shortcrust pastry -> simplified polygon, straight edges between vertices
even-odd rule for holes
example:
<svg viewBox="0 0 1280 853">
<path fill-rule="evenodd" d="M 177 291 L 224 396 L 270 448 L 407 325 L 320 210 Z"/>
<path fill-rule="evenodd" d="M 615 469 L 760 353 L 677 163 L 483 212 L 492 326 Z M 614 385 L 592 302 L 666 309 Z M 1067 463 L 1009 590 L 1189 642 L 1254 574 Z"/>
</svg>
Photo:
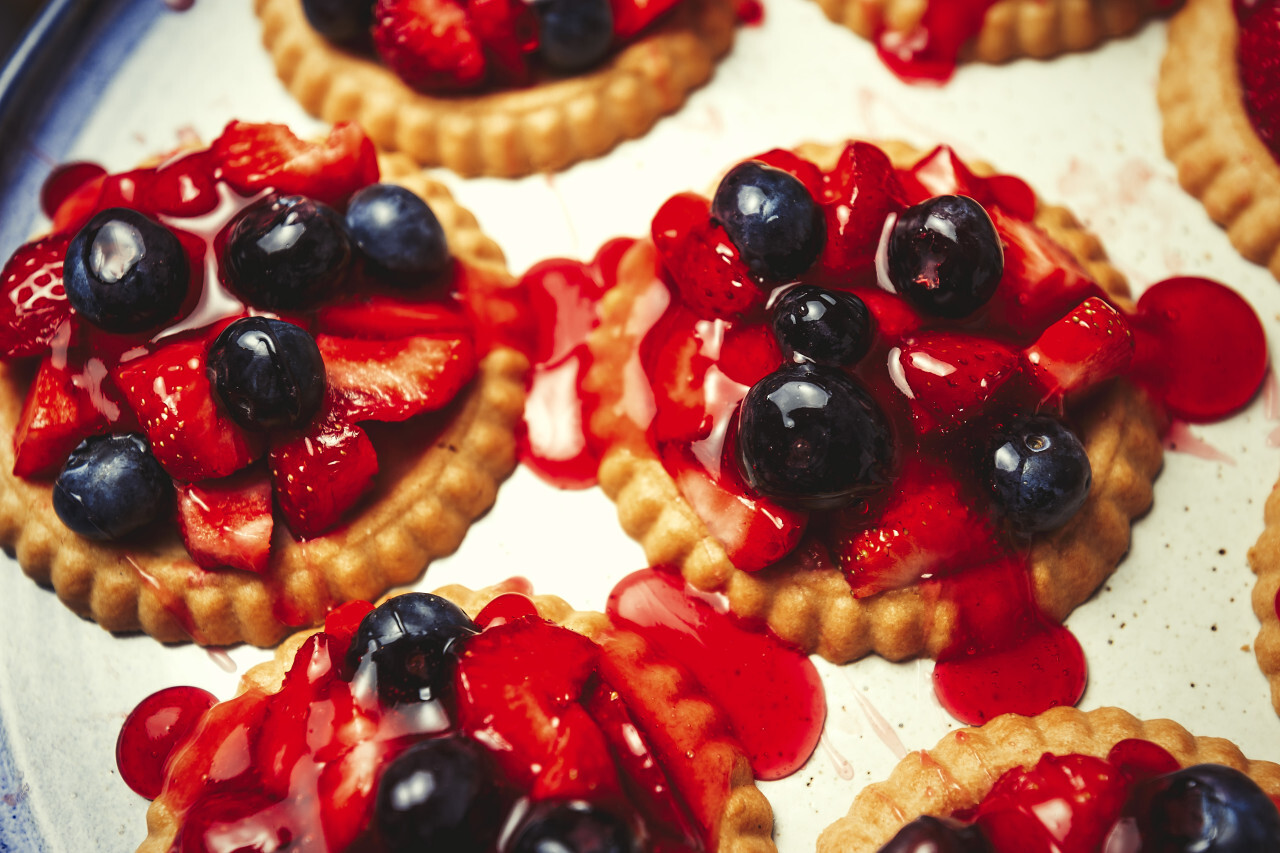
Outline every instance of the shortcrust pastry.
<svg viewBox="0 0 1280 853">
<path fill-rule="evenodd" d="M 1262 625 L 1255 642 L 1255 651 L 1259 665 L 1270 684 L 1273 705 L 1280 714 L 1280 485 L 1269 496 L 1264 509 L 1265 530 L 1249 553 L 1250 564 L 1257 577 L 1252 596 L 1253 610 Z"/>
</svg>

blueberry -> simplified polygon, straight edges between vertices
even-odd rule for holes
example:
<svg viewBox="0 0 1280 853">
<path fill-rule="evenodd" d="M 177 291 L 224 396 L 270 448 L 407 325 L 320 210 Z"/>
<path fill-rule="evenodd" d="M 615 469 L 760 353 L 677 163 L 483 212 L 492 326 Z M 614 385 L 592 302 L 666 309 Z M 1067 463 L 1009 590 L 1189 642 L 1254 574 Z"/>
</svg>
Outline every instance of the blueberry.
<svg viewBox="0 0 1280 853">
<path fill-rule="evenodd" d="M 148 524 L 170 506 L 172 482 L 153 455 L 146 439 L 138 434 L 92 436 L 86 439 L 72 451 L 53 486 L 53 508 L 66 527 L 82 536 L 96 540 L 117 539 Z"/>
<path fill-rule="evenodd" d="M 586 802 L 578 801 L 542 801 L 533 806 L 528 816 L 517 831 L 509 853 L 639 853 L 639 847 L 632 832 L 623 820 L 611 813 Z"/>
<path fill-rule="evenodd" d="M 1182 769 L 1136 785 L 1122 812 L 1121 821 L 1112 835 L 1136 832 L 1141 841 L 1139 845 L 1125 849 L 1141 849 L 1142 853 L 1278 853 L 1280 849 L 1280 813 L 1267 795 L 1245 774 L 1223 765 L 1203 764 Z"/>
<path fill-rule="evenodd" d="M 596 64 L 609 50 L 613 37 L 613 16 L 609 0 L 534 0 L 532 7 L 539 20 L 539 54 L 549 67 L 567 73 L 577 72 Z"/>
<path fill-rule="evenodd" d="M 738 416 L 737 463 L 745 481 L 754 491 L 783 505 L 805 510 L 836 509 L 888 484 L 894 446 L 886 417 L 868 392 L 841 370 L 809 364 L 786 364 L 754 385 L 741 403 Z"/>
<path fill-rule="evenodd" d="M 789 173 L 756 161 L 747 161 L 732 168 L 718 186 L 712 203 L 712 216 L 722 226 L 737 249 L 741 258 L 756 275 L 768 281 L 776 282 L 794 278 L 809 268 L 821 253 L 826 238 L 825 221 L 819 207 L 803 183 Z"/>
<path fill-rule="evenodd" d="M 346 661 L 349 670 L 354 671 L 367 656 L 376 668 L 379 696 L 389 704 L 427 700 L 439 695 L 447 689 L 451 672 L 451 647 L 456 640 L 477 633 L 478 629 L 461 608 L 444 598 L 426 593 L 407 593 L 390 599 L 364 617 L 348 650 Z"/>
<path fill-rule="evenodd" d="M 346 226 L 353 242 L 368 261 L 373 273 L 393 283 L 419 283 L 438 275 L 448 268 L 450 258 L 444 230 L 429 206 L 414 193 L 402 187 L 388 184 L 374 184 L 361 190 L 352 197 L 346 215 Z"/>
<path fill-rule="evenodd" d="M 305 330 L 284 321 L 262 317 L 248 317 L 237 320 L 225 328 L 214 341 L 207 356 L 206 370 L 218 398 L 236 423 L 250 429 L 264 429 L 298 427 L 310 421 L 322 404 L 326 387 L 325 365 L 315 339 Z"/>
<path fill-rule="evenodd" d="M 990 479 L 994 500 L 999 510 L 1015 528 L 1027 533 L 1054 529 L 1063 525 L 1074 515 L 1087 498 L 1091 482 L 1091 465 L 1085 449 L 1077 436 L 1056 419 L 1045 416 L 1033 416 L 1016 421 L 1008 427 L 997 432 L 992 443 Z"/>
<path fill-rule="evenodd" d="M 968 316 L 990 300 L 1002 278 L 1004 262 L 1000 238 L 990 218 L 980 204 L 968 197 L 949 195 L 929 199 L 906 210 L 894 225 L 888 247 L 888 271 L 890 280 L 899 293 L 921 311 L 934 316 L 956 319 Z"/>
<path fill-rule="evenodd" d="M 132 333 L 152 328 L 176 316 L 187 294 L 190 275 L 188 260 L 182 245 L 172 231 L 138 212 L 124 208 L 112 208 L 97 214 L 79 231 L 68 247 L 64 275 L 64 284 L 68 300 L 80 315 L 99 328 L 116 333 Z"/>
<path fill-rule="evenodd" d="M 807 361 L 835 367 L 851 367 L 867 353 L 874 337 L 874 320 L 865 303 L 852 293 L 833 291 L 810 285 L 801 285 L 785 291 L 772 308 L 772 326 L 774 333 L 786 356 L 794 361 Z"/>
<path fill-rule="evenodd" d="M 350 242 L 342 217 L 329 206 L 301 196 L 270 196 L 243 210 L 232 223 L 222 257 L 223 267 L 233 289 L 257 307 L 273 310 L 292 310 L 313 307 L 331 296 L 345 276 L 351 257 Z"/>
<path fill-rule="evenodd" d="M 889 842 L 880 848 L 879 853 L 991 853 L 991 845 L 977 826 L 966 826 L 954 820 L 924 815 L 905 825 Z"/>
<path fill-rule="evenodd" d="M 303 11 L 312 28 L 329 41 L 341 44 L 358 41 L 368 36 L 374 21 L 374 0 L 302 0 Z"/>
<path fill-rule="evenodd" d="M 388 853 L 431 850 L 435 853 L 464 853 L 489 849 L 501 825 L 500 801 L 490 780 L 494 772 L 487 754 L 480 745 L 459 735 L 420 742 L 395 758 L 386 768 L 379 782 L 375 802 L 374 823 Z"/>
</svg>

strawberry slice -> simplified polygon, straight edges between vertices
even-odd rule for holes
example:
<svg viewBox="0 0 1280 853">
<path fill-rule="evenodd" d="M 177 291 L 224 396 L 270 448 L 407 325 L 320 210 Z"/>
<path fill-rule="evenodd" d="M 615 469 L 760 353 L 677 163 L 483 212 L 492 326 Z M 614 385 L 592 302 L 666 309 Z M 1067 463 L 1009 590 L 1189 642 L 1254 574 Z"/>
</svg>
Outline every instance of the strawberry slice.
<svg viewBox="0 0 1280 853">
<path fill-rule="evenodd" d="M 599 801 L 623 798 L 621 783 L 608 743 L 600 729 L 581 704 L 574 703 L 567 706 L 555 719 L 556 737 L 547 760 L 530 792 L 530 800 L 537 801 L 545 799 Z"/>
<path fill-rule="evenodd" d="M 1025 351 L 1024 358 L 1037 382 L 1051 396 L 1080 392 L 1126 371 L 1132 361 L 1135 348 L 1133 334 L 1128 323 L 1118 310 L 1098 297 L 1089 297 L 1069 314 L 1046 329 L 1032 346 Z"/>
<path fill-rule="evenodd" d="M 0 271 L 0 346 L 0 356 L 12 358 L 36 355 L 43 353 L 71 311 L 63 284 L 63 267 L 70 236 L 53 234 L 27 244 L 18 249 Z"/>
<path fill-rule="evenodd" d="M 428 92 L 459 91 L 478 87 L 487 81 L 488 69 L 484 47 L 463 6 L 454 0 L 378 0 L 375 10 L 374 45 L 383 63 L 412 88 Z"/>
<path fill-rule="evenodd" d="M 789 173 L 803 183 L 815 201 L 821 203 L 824 199 L 827 181 L 822 172 L 816 165 L 788 149 L 773 149 L 752 159 Z"/>
<path fill-rule="evenodd" d="M 356 849 L 355 841 L 373 825 L 376 792 L 382 771 L 402 750 L 402 746 L 393 741 L 371 739 L 358 742 L 338 760 L 325 762 L 317 784 L 317 800 L 321 806 L 318 810 L 324 838 L 323 850 L 345 850 Z"/>
<path fill-rule="evenodd" d="M 1258 135 L 1276 157 L 1280 159 L 1280 4 L 1273 2 L 1235 3 L 1240 24 L 1239 31 L 1238 65 L 1247 113 Z"/>
<path fill-rule="evenodd" d="M 386 341 L 366 340 L 319 335 L 317 342 L 325 363 L 329 386 L 338 408 L 348 420 L 399 421 L 446 406 L 475 375 L 476 357 L 470 337 L 420 336 Z"/>
<path fill-rule="evenodd" d="M 521 85 L 529 81 L 531 73 L 528 57 L 538 46 L 538 22 L 531 3 L 520 0 L 466 0 L 466 10 L 472 29 L 484 47 L 490 80 L 505 85 Z"/>
<path fill-rule="evenodd" d="M 828 174 L 826 191 L 822 197 L 828 237 L 817 265 L 834 280 L 848 281 L 851 273 L 862 272 L 869 276 L 873 274 L 875 258 L 887 217 L 906 208 L 905 194 L 890 160 L 882 150 L 871 144 L 859 141 L 847 145 L 832 172 Z"/>
<path fill-rule="evenodd" d="M 680 0 L 610 0 L 613 15 L 615 44 L 628 40 L 674 6 Z"/>
<path fill-rule="evenodd" d="M 328 410 L 317 417 L 306 431 L 293 433 L 273 440 L 267 458 L 278 503 L 288 525 L 295 535 L 303 539 L 315 537 L 335 525 L 371 486 L 378 469 L 376 452 L 367 434 L 357 426 L 336 415 L 331 403 Z"/>
<path fill-rule="evenodd" d="M 660 258 L 676 290 L 690 309 L 704 319 L 732 318 L 763 306 L 766 296 L 755 284 L 745 264 L 740 260 L 737 249 L 722 228 L 711 220 L 710 200 L 693 193 L 682 193 L 669 198 L 653 219 L 651 234 Z"/>
<path fill-rule="evenodd" d="M 384 340 L 424 335 L 468 332 L 472 324 L 459 306 L 435 301 L 416 302 L 397 297 L 372 294 L 357 300 L 322 306 L 316 314 L 316 328 L 319 333 L 337 336 Z"/>
<path fill-rule="evenodd" d="M 994 341 L 958 333 L 938 331 L 919 334 L 890 351 L 889 371 L 897 388 L 911 400 L 918 431 L 924 432 L 934 428 L 944 431 L 955 428 L 976 415 L 1018 369 L 1019 357 L 1016 351 Z"/>
<path fill-rule="evenodd" d="M 251 196 L 269 188 L 281 194 L 299 194 L 340 208 L 355 191 L 378 180 L 379 172 L 374 146 L 357 124 L 348 123 L 336 124 L 325 141 L 317 143 L 301 140 L 285 125 L 255 124 L 233 121 L 210 147 L 212 155 L 221 166 L 221 177 L 242 195 Z"/>
<path fill-rule="evenodd" d="M 955 194 L 967 196 L 977 201 L 989 212 L 993 206 L 999 206 L 1006 215 L 1028 222 L 1034 218 L 1037 203 L 1035 193 L 1022 179 L 1006 175 L 979 177 L 947 146 L 939 146 L 923 158 L 910 170 L 901 174 L 902 183 L 910 198 L 918 202 L 934 196 Z"/>
<path fill-rule="evenodd" d="M 208 342 L 201 340 L 170 341 L 156 351 L 120 365 L 113 373 L 113 377 L 150 441 L 154 455 L 169 474 L 178 480 L 188 482 L 223 477 L 242 469 L 262 454 L 262 437 L 242 430 L 216 405 L 205 365 Z"/>
<path fill-rule="evenodd" d="M 197 565 L 210 570 L 227 567 L 262 574 L 267 570 L 273 525 L 271 502 L 271 484 L 265 472 L 254 467 L 224 479 L 182 484 L 177 488 L 179 525 L 186 549 Z"/>
<path fill-rule="evenodd" d="M 51 472 L 62 465 L 71 451 L 86 437 L 105 430 L 109 424 L 103 410 L 119 412 L 119 406 L 99 397 L 104 405 L 99 406 L 86 384 L 87 378 L 55 366 L 51 358 L 46 357 L 41 364 L 26 397 L 14 436 L 15 461 L 13 471 L 16 476 L 28 477 Z"/>
</svg>

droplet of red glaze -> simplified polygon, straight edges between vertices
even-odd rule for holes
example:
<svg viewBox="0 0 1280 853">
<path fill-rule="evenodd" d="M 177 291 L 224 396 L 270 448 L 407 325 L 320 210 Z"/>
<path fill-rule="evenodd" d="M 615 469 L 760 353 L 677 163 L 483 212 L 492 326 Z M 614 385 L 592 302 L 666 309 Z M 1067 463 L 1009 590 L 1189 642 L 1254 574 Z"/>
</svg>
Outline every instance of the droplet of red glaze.
<svg viewBox="0 0 1280 853">
<path fill-rule="evenodd" d="M 783 778 L 799 769 L 818 746 L 826 713 L 825 695 L 817 671 L 806 656 L 787 646 L 771 634 L 747 630 L 699 598 L 686 593 L 684 582 L 677 576 L 649 569 L 628 575 L 612 590 L 606 611 L 614 623 L 641 634 L 667 657 L 679 663 L 697 678 L 706 692 L 724 709 L 751 762 L 756 778 L 767 780 Z"/>
<path fill-rule="evenodd" d="M 1256 314 L 1245 299 L 1220 283 L 1200 278 L 1183 277 L 1164 280 L 1145 290 L 1130 321 L 1135 335 L 1135 353 L 1131 377 L 1162 401 L 1172 416 L 1199 423 L 1222 419 L 1246 405 L 1256 394 L 1266 374 L 1268 359 L 1265 332 Z"/>
<path fill-rule="evenodd" d="M 56 166 L 44 181 L 40 193 L 40 205 L 44 214 L 52 219 L 60 206 L 81 187 L 90 181 L 107 175 L 106 169 L 96 163 L 86 162 L 73 162 Z"/>
<path fill-rule="evenodd" d="M 193 687 L 170 687 L 155 693 L 143 700 L 128 716 L 117 741 L 116 760 L 122 779 L 135 792 L 150 800 L 155 799 L 162 791 L 165 766 L 174 749 L 189 736 L 205 713 L 217 703 L 217 698 L 207 691 Z"/>
</svg>

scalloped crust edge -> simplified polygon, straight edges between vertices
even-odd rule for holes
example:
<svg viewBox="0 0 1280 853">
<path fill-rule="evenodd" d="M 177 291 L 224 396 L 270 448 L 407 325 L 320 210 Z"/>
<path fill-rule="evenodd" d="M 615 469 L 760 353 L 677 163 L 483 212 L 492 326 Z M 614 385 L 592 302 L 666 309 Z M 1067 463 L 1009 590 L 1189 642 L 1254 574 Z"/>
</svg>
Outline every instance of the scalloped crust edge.
<svg viewBox="0 0 1280 853">
<path fill-rule="evenodd" d="M 497 348 L 483 359 L 471 388 L 448 409 L 453 418 L 430 447 L 419 452 L 386 454 L 376 498 L 337 531 L 303 543 L 283 532 L 274 540 L 270 567 L 264 576 L 232 570 L 208 571 L 194 566 L 175 529 L 116 545 L 92 542 L 67 531 L 52 510 L 52 485 L 13 477 L 13 443 L 0 441 L 0 543 L 12 549 L 24 572 L 42 586 L 52 586 L 68 608 L 114 632 L 143 631 L 164 642 L 196 641 L 203 645 L 227 645 L 243 641 L 267 647 L 302 624 L 317 624 L 334 602 L 377 597 L 390 587 L 414 580 L 430 560 L 456 550 L 471 522 L 492 506 L 499 484 L 515 469 L 515 426 L 522 415 L 528 359 L 511 349 Z M 427 200 L 445 228 L 454 256 L 513 285 L 498 245 L 482 233 L 473 215 L 455 202 L 445 187 L 425 177 L 410 159 L 397 154 L 380 160 L 384 180 L 400 182 Z M 24 394 L 17 370 L 0 365 L 0 435 L 13 436 Z M 281 621 L 286 612 L 294 625 Z"/>
<path fill-rule="evenodd" d="M 680 495 L 675 482 L 641 436 L 631 436 L 612 445 L 603 455 L 598 474 L 602 490 L 615 502 L 622 529 L 641 544 L 651 565 L 678 567 L 687 581 L 697 588 L 727 595 L 730 609 L 741 618 L 766 623 L 783 640 L 839 664 L 873 653 L 891 660 L 936 655 L 949 644 L 955 609 L 914 587 L 855 600 L 840 570 L 808 566 L 800 554 L 758 573 L 736 570 L 722 547 Z M 1071 522 L 1033 545 L 1031 563 L 1036 601 L 1058 622 L 1093 593 L 1114 570 L 1128 548 L 1131 521 L 1149 508 L 1153 498 L 1152 483 L 1162 464 L 1161 415 L 1145 394 L 1125 382 L 1112 382 L 1075 408 L 1095 477 L 1089 498 Z M 621 263 L 618 287 L 604 297 L 602 325 L 591 341 L 599 370 L 590 371 L 584 386 L 599 393 L 636 367 L 626 363 L 637 342 L 622 324 L 636 294 L 653 276 L 652 244 L 642 240 Z M 1041 204 L 1035 222 L 1077 258 L 1100 285 L 1123 301 L 1129 292 L 1123 276 L 1108 262 L 1100 243 L 1063 208 Z M 842 146 L 802 145 L 796 151 L 827 169 L 833 164 Z M 593 434 L 617 434 L 619 417 L 613 408 L 603 407 L 592 421 Z M 916 161 L 921 152 L 901 142 L 878 143 L 898 165 Z M 970 164 L 982 174 L 993 171 L 984 164 Z"/>
<path fill-rule="evenodd" d="M 1046 59 L 1063 53 L 1089 50 L 1105 40 L 1131 34 L 1146 20 L 1162 11 L 1154 0 L 999 0 L 987 11 L 981 31 L 964 47 L 961 59 L 997 64 L 1023 57 Z M 929 0 L 816 0 L 829 20 L 845 26 L 866 39 L 873 40 L 883 28 L 905 33 L 917 26 Z"/>
<path fill-rule="evenodd" d="M 578 161 L 601 156 L 625 139 L 642 137 L 662 115 L 678 110 L 692 90 L 709 80 L 717 60 L 731 48 L 736 32 L 737 14 L 732 0 L 688 0 L 639 40 L 625 47 L 594 70 L 570 77 L 545 79 L 529 87 L 470 96 L 433 96 L 415 92 L 382 65 L 330 45 L 307 24 L 299 0 L 254 0 L 255 9 L 263 24 L 263 39 L 283 83 L 307 111 L 328 122 L 357 121 L 380 147 L 404 152 L 422 164 L 445 166 L 464 176 L 516 177 L 538 172 L 558 171 Z"/>
<path fill-rule="evenodd" d="M 1280 483 L 1277 483 L 1268 497 L 1264 510 L 1265 530 L 1249 553 L 1249 562 L 1257 577 L 1252 593 L 1252 606 L 1261 626 L 1254 645 L 1255 654 L 1259 665 L 1270 686 L 1273 707 L 1280 715 L 1280 614 L 1276 611 L 1280 600 Z"/>
<path fill-rule="evenodd" d="M 625 699 L 643 693 L 648 704 L 665 703 L 679 722 L 669 732 L 674 744 L 684 752 L 691 763 L 711 762 L 732 767 L 727 800 L 717 828 L 717 853 L 777 853 L 772 837 L 773 821 L 771 805 L 756 785 L 747 757 L 736 743 L 722 736 L 708 737 L 706 733 L 721 722 L 720 711 L 700 694 L 700 688 L 679 670 L 655 657 L 639 635 L 614 628 L 607 616 L 599 612 L 576 611 L 560 597 L 539 594 L 531 597 L 540 614 L 644 666 L 644 678 L 636 683 L 615 686 Z M 237 696 L 253 687 L 268 692 L 278 692 L 298 650 L 314 631 L 293 634 L 276 649 L 273 659 L 253 667 L 243 675 Z M 138 848 L 138 853 L 162 853 L 170 849 L 179 828 L 179 819 L 161 798 L 152 802 L 147 813 L 148 836 Z M 495 597 L 519 588 L 509 582 L 474 591 L 456 584 L 437 589 L 435 593 L 454 601 L 473 617 Z"/>
<path fill-rule="evenodd" d="M 1167 157 L 1176 165 L 1179 182 L 1186 191 L 1199 199 L 1212 220 L 1225 228 L 1230 242 L 1245 258 L 1266 267 L 1280 280 L 1280 164 L 1259 138 L 1245 110 L 1237 66 L 1238 28 L 1230 0 L 1191 0 L 1169 23 L 1167 50 L 1160 69 L 1158 100 L 1163 116 L 1163 143 Z"/>
<path fill-rule="evenodd" d="M 1004 715 L 979 728 L 966 728 L 949 733 L 931 750 L 912 753 L 900 762 L 886 781 L 872 784 L 857 795 L 847 815 L 824 830 L 817 844 L 818 853 L 874 853 L 908 822 L 923 814 L 946 815 L 977 804 L 1003 772 L 1012 768 L 1032 766 L 1044 753 L 1104 756 L 1119 741 L 1136 737 L 1158 744 L 1172 754 L 1183 767 L 1201 763 L 1220 763 L 1246 773 L 1270 795 L 1280 795 L 1280 765 L 1266 761 L 1249 761 L 1231 740 L 1195 736 L 1171 720 L 1143 721 L 1118 708 L 1102 708 L 1088 712 L 1061 706 L 1034 718 Z"/>
</svg>

